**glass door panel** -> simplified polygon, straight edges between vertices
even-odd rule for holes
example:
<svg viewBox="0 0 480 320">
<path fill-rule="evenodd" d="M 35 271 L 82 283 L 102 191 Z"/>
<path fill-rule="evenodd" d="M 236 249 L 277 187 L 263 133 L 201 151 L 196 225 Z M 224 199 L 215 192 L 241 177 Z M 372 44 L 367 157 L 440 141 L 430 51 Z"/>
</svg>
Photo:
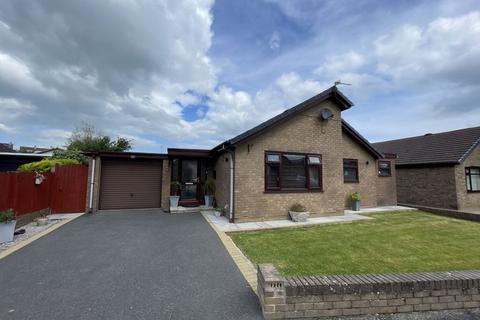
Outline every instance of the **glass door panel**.
<svg viewBox="0 0 480 320">
<path fill-rule="evenodd" d="M 181 181 L 182 185 L 181 196 L 180 200 L 197 200 L 197 195 L 198 173 L 198 160 L 182 159 L 181 168 Z"/>
</svg>

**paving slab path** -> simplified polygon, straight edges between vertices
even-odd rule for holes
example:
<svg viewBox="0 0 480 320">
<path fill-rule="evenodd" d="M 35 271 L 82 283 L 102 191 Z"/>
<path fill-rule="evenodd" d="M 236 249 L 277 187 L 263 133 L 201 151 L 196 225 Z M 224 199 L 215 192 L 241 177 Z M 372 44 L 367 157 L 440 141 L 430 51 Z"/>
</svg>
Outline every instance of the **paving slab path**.
<svg viewBox="0 0 480 320">
<path fill-rule="evenodd" d="M 163 213 L 159 210 L 119 210 L 82 216 L 25 247 L 0 260 L 0 319 L 36 319 L 40 320 L 77 319 L 262 319 L 260 306 L 257 297 L 245 280 L 213 230 L 201 215 L 188 213 L 171 215 Z"/>
</svg>

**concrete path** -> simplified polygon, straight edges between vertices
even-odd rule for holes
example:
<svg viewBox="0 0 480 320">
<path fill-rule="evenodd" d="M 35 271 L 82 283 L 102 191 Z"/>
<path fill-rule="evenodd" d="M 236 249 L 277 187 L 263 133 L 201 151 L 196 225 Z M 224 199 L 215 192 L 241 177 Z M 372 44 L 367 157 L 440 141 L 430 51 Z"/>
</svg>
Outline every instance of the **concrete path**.
<svg viewBox="0 0 480 320">
<path fill-rule="evenodd" d="M 0 260 L 0 319 L 47 319 L 51 320 L 62 319 L 261 319 L 261 310 L 256 296 L 243 277 L 213 230 L 200 214 L 185 214 L 169 215 L 156 210 L 132 210 L 109 212 L 82 216 L 25 247 Z"/>
<path fill-rule="evenodd" d="M 418 210 L 413 208 L 398 206 L 385 206 L 383 207 L 379 207 L 363 209 L 359 211 L 355 211 L 345 210 L 344 215 L 336 216 L 314 217 L 310 218 L 305 222 L 294 222 L 289 219 L 252 222 L 236 223 L 231 223 L 223 216 L 216 216 L 214 210 L 205 210 L 201 213 L 219 230 L 225 232 L 248 231 L 283 228 L 300 227 L 315 225 L 350 222 L 362 220 L 368 220 L 373 219 L 361 214 L 376 213 L 380 212 Z"/>
</svg>

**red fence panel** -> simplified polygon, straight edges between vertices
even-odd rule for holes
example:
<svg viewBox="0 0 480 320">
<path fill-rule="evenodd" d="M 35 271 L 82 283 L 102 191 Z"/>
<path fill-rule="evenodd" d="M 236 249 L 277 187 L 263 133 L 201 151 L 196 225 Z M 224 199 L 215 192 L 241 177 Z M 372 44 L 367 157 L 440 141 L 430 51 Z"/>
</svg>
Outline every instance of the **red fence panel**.
<svg viewBox="0 0 480 320">
<path fill-rule="evenodd" d="M 13 207 L 17 214 L 23 214 L 32 212 L 47 208 L 49 207 L 50 201 L 50 191 L 52 183 L 54 179 L 54 175 L 50 173 L 43 174 L 45 178 L 41 184 L 35 184 L 35 173 L 17 173 L 14 175 L 15 183 L 14 182 L 15 187 L 13 195 Z"/>
<path fill-rule="evenodd" d="M 12 202 L 11 204 L 12 199 L 11 194 L 13 190 L 11 181 L 13 176 L 13 174 L 8 172 L 3 172 L 1 173 L 0 174 L 0 211 L 3 211 L 7 209 L 12 207 Z"/>
<path fill-rule="evenodd" d="M 35 173 L 30 173 L 10 172 L 0 173 L 0 210 L 4 210 L 11 208 L 19 215 L 33 212 L 47 208 L 51 208 L 53 212 L 61 213 L 78 212 L 84 212 L 86 204 L 87 181 L 88 169 L 82 165 L 57 166 L 54 173 L 49 173 L 43 174 L 45 178 L 41 184 L 35 184 Z"/>
<path fill-rule="evenodd" d="M 86 166 L 76 165 L 65 165 L 55 167 L 55 178 L 53 182 L 51 197 L 51 207 L 53 212 L 69 213 L 76 212 L 81 212 L 85 211 L 86 203 L 87 183 L 88 169 Z"/>
</svg>

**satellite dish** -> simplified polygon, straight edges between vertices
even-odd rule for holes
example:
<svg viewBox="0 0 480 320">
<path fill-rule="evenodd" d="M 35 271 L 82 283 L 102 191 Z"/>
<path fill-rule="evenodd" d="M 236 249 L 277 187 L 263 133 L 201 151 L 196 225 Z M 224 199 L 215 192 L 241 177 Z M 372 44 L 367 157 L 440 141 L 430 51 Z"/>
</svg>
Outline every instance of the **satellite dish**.
<svg viewBox="0 0 480 320">
<path fill-rule="evenodd" d="M 320 120 L 325 121 L 327 121 L 333 118 L 334 115 L 330 109 L 326 108 L 322 108 L 320 111 Z"/>
</svg>

